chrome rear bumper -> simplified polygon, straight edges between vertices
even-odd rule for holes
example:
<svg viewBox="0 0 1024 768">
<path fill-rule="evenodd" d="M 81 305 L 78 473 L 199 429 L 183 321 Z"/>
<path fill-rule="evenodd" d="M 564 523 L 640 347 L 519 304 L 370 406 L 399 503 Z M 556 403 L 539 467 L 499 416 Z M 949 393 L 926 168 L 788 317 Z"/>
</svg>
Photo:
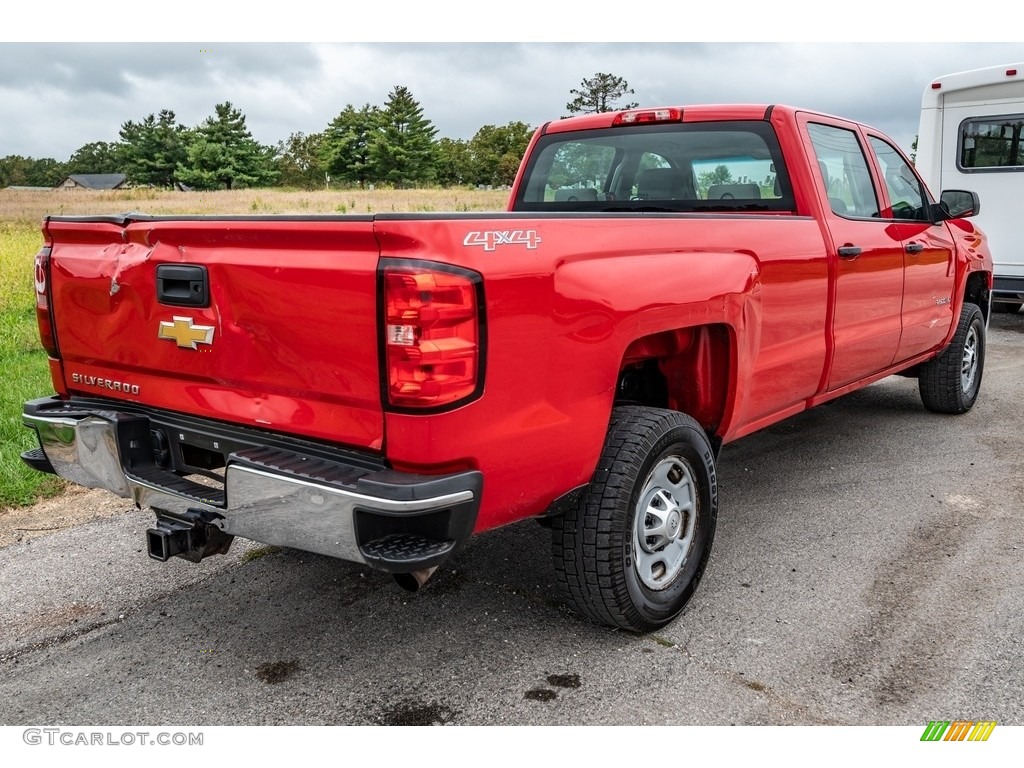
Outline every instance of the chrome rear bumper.
<svg viewBox="0 0 1024 768">
<path fill-rule="evenodd" d="M 381 467 L 376 470 L 292 451 L 255 445 L 239 445 L 224 457 L 223 482 L 204 486 L 154 463 L 150 421 L 145 414 L 78 406 L 49 398 L 26 403 L 22 421 L 37 433 L 42 451 L 54 473 L 80 486 L 106 489 L 139 505 L 178 514 L 199 510 L 212 513 L 213 524 L 227 535 L 319 553 L 395 572 L 408 572 L 440 564 L 471 535 L 480 501 L 482 478 L 479 472 L 471 471 L 441 476 L 409 475 Z M 37 469 L 46 469 L 38 457 L 25 460 Z"/>
</svg>

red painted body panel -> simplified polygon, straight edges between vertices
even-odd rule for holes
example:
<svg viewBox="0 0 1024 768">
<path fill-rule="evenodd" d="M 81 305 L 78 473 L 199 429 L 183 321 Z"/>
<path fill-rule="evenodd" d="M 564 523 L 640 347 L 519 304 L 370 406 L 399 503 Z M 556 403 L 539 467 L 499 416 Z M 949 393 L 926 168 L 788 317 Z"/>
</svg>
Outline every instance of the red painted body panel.
<svg viewBox="0 0 1024 768">
<path fill-rule="evenodd" d="M 556 497 L 588 481 L 603 443 L 618 374 L 632 341 L 677 328 L 720 325 L 734 341 L 738 355 L 727 398 L 733 405 L 719 427 L 725 439 L 748 422 L 797 404 L 816 394 L 825 360 L 825 299 L 827 292 L 827 262 L 816 221 L 799 217 L 731 218 L 720 216 L 647 216 L 613 219 L 552 217 L 387 221 L 380 235 L 382 255 L 437 260 L 459 264 L 486 275 L 488 362 L 484 395 L 477 401 L 450 413 L 426 415 L 390 414 L 386 417 L 387 455 L 397 468 L 423 472 L 439 466 L 480 468 L 487 479 L 478 527 L 483 529 L 542 512 Z M 528 226 L 536 230 L 541 243 L 535 250 L 508 246 L 491 252 L 461 245 L 468 232 Z"/>
<path fill-rule="evenodd" d="M 46 235 L 54 242 L 51 291 L 65 379 L 71 393 L 120 397 L 156 407 L 380 450 L 384 441 L 377 356 L 375 274 L 378 252 L 370 221 L 289 222 L 203 220 L 139 222 L 124 227 L 110 223 L 49 222 Z M 156 265 L 182 263 L 204 265 L 209 271 L 211 306 L 203 308 L 161 306 L 156 299 Z M 158 337 L 160 325 L 177 315 L 214 328 L 213 343 L 190 350 Z M 127 381 L 139 387 L 138 396 L 73 381 L 75 375 L 91 380 Z"/>
<path fill-rule="evenodd" d="M 128 224 L 58 220 L 46 226 L 53 247 L 51 288 L 62 362 L 52 364 L 57 388 L 77 380 L 131 380 L 139 395 L 74 384 L 68 392 L 137 400 L 152 406 L 380 452 L 396 470 L 432 475 L 477 468 L 485 476 L 477 532 L 544 512 L 555 499 L 590 481 L 600 454 L 622 367 L 655 359 L 665 379 L 669 406 L 689 412 L 725 443 L 931 357 L 950 341 L 970 271 L 981 271 L 990 286 L 991 263 L 983 237 L 966 221 L 936 224 L 854 220 L 832 214 L 803 125 L 808 115 L 789 107 L 729 105 L 683 108 L 683 122 L 771 119 L 789 170 L 795 212 L 737 213 L 520 214 L 420 216 L 388 215 L 369 218 L 142 221 Z M 484 387 L 477 398 L 450 411 L 425 413 L 385 409 L 381 402 L 377 267 L 381 258 L 433 262 L 471 270 L 483 277 Z M 209 308 L 177 311 L 156 303 L 154 270 L 157 263 L 199 264 L 208 267 L 213 300 Z M 159 323 L 179 314 L 215 328 L 215 343 L 192 351 L 158 338 Z M 611 127 L 615 115 L 594 115 L 550 124 L 536 132 L 526 156 L 546 133 Z M 845 262 L 836 250 L 849 243 L 864 246 L 860 258 Z M 867 129 L 827 116 L 813 117 L 850 127 L 864 137 Z M 907 242 L 925 246 L 914 256 L 905 253 Z M 523 183 L 524 161 L 509 201 Z"/>
</svg>

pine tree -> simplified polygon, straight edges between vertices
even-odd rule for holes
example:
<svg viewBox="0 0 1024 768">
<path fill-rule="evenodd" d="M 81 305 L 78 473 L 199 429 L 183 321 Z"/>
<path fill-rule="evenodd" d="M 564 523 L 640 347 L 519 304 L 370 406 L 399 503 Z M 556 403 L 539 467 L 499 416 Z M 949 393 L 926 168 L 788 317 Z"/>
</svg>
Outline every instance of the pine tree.
<svg viewBox="0 0 1024 768">
<path fill-rule="evenodd" d="M 625 79 L 611 74 L 598 72 L 591 78 L 582 80 L 580 89 L 570 89 L 570 93 L 576 97 L 566 104 L 566 108 L 570 114 L 586 114 L 607 112 L 622 109 L 631 109 L 637 107 L 637 103 L 628 103 L 618 107 L 615 102 L 626 95 L 634 93 Z"/>
<path fill-rule="evenodd" d="M 276 178 L 273 162 L 274 150 L 255 141 L 246 126 L 244 114 L 229 102 L 215 105 L 215 115 L 208 117 L 195 131 L 187 149 L 187 160 L 177 167 L 178 178 L 185 183 L 200 189 L 230 189 L 271 185 Z"/>
<path fill-rule="evenodd" d="M 434 138 L 437 130 L 429 120 L 424 117 L 422 108 L 405 86 L 396 86 L 391 92 L 382 114 L 381 127 L 370 143 L 369 155 L 374 179 L 400 187 L 432 182 L 435 173 L 436 153 Z"/>
<path fill-rule="evenodd" d="M 365 187 L 371 176 L 370 146 L 377 132 L 381 129 L 382 113 L 378 107 L 366 104 L 358 111 L 349 103 L 324 131 L 321 151 L 323 164 L 333 180 L 343 183 L 357 184 L 361 187 Z"/>
<path fill-rule="evenodd" d="M 134 185 L 151 185 L 171 188 L 177 179 L 177 167 L 187 160 L 186 150 L 188 131 L 185 127 L 177 124 L 175 113 L 170 110 L 161 110 L 158 117 L 151 114 L 139 123 L 129 121 L 123 124 L 120 131 L 121 143 L 121 159 L 128 181 Z"/>
</svg>

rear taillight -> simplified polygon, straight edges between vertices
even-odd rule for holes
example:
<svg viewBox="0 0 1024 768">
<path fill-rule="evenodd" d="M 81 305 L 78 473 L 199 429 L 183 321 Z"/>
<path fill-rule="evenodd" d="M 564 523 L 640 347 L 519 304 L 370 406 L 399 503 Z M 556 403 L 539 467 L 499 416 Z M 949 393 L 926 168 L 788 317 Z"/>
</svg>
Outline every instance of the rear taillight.
<svg viewBox="0 0 1024 768">
<path fill-rule="evenodd" d="M 36 305 L 36 315 L 41 343 L 50 358 L 58 359 L 59 355 L 50 302 L 50 289 L 49 285 L 51 248 L 47 245 L 37 253 L 34 264 Z"/>
<path fill-rule="evenodd" d="M 473 398 L 480 393 L 483 383 L 483 324 L 482 280 L 478 274 L 467 270 L 430 263 L 389 261 L 385 260 L 381 271 L 382 291 L 382 361 L 386 369 L 385 395 L 389 405 L 398 408 L 431 409 L 450 407 Z"/>
</svg>

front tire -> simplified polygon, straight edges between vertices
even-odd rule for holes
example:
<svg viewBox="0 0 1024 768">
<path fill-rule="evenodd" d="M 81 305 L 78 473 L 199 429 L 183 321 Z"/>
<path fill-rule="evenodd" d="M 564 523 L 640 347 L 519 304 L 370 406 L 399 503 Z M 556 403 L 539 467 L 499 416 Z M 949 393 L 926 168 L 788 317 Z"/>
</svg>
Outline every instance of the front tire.
<svg viewBox="0 0 1024 768">
<path fill-rule="evenodd" d="M 717 517 L 717 483 L 713 451 L 705 431 L 691 417 L 672 411 L 640 407 L 615 408 L 601 458 L 593 479 L 581 502 L 553 522 L 553 544 L 556 572 L 564 594 L 579 613 L 600 623 L 637 632 L 652 631 L 676 619 L 698 586 L 709 558 Z"/>
<path fill-rule="evenodd" d="M 923 403 L 928 410 L 939 413 L 956 414 L 964 413 L 972 408 L 979 394 L 985 360 L 985 324 L 981 310 L 976 304 L 964 303 L 956 331 L 950 345 L 937 356 L 921 366 L 919 377 L 919 389 Z"/>
</svg>

